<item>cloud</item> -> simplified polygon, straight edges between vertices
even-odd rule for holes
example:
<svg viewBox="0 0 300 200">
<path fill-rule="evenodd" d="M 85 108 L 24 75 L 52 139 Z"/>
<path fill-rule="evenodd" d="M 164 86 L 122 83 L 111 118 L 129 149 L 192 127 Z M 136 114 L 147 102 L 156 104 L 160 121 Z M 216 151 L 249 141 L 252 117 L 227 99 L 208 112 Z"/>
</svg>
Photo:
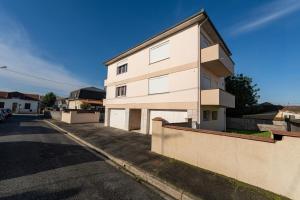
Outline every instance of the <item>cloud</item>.
<svg viewBox="0 0 300 200">
<path fill-rule="evenodd" d="M 26 90 L 32 92 L 36 91 L 43 93 L 50 90 L 57 93 L 57 94 L 64 95 L 77 88 L 87 86 L 88 84 L 82 81 L 77 78 L 61 64 L 49 61 L 42 56 L 39 49 L 37 49 L 31 40 L 24 26 L 7 15 L 0 9 L 0 62 L 0 66 L 8 66 L 8 70 L 0 69 L 0 90 Z"/>
<path fill-rule="evenodd" d="M 251 12 L 250 16 L 245 20 L 242 20 L 242 22 L 234 25 L 231 29 L 231 35 L 237 35 L 248 32 L 253 31 L 267 25 L 273 21 L 286 16 L 290 14 L 299 10 L 300 10 L 300 1 L 298 0 L 277 0 L 258 8 Z"/>
</svg>

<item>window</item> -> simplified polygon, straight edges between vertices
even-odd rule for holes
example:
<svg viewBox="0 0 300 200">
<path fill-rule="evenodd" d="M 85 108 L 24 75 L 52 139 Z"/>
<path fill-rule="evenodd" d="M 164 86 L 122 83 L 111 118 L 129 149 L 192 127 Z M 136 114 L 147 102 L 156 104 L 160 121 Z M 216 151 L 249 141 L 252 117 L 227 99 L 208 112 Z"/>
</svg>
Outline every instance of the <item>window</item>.
<svg viewBox="0 0 300 200">
<path fill-rule="evenodd" d="M 203 76 L 202 79 L 202 89 L 211 89 L 211 79 L 209 77 L 205 76 Z"/>
<path fill-rule="evenodd" d="M 204 111 L 203 112 L 203 121 L 209 121 L 210 119 L 210 111 L 206 110 Z"/>
<path fill-rule="evenodd" d="M 166 59 L 170 57 L 170 52 L 169 41 L 167 41 L 167 42 L 160 44 L 154 47 L 150 48 L 150 52 L 149 52 L 150 54 L 149 58 L 150 60 L 150 64 L 153 63 Z"/>
<path fill-rule="evenodd" d="M 218 120 L 218 111 L 212 111 L 212 120 Z"/>
<path fill-rule="evenodd" d="M 124 64 L 120 66 L 117 67 L 117 75 L 127 72 L 127 65 L 129 64 L 125 63 L 127 64 Z"/>
<path fill-rule="evenodd" d="M 116 87 L 116 97 L 122 96 L 126 96 L 126 86 L 127 85 L 123 86 Z"/>
<path fill-rule="evenodd" d="M 25 103 L 24 109 L 30 109 L 31 105 L 30 103 Z"/>
<path fill-rule="evenodd" d="M 148 89 L 149 89 L 148 93 L 151 94 L 163 93 L 168 92 L 168 76 L 166 75 L 164 76 L 154 77 L 149 79 L 149 85 Z"/>
<path fill-rule="evenodd" d="M 0 108 L 4 108 L 5 103 L 4 102 L 0 102 Z"/>
</svg>

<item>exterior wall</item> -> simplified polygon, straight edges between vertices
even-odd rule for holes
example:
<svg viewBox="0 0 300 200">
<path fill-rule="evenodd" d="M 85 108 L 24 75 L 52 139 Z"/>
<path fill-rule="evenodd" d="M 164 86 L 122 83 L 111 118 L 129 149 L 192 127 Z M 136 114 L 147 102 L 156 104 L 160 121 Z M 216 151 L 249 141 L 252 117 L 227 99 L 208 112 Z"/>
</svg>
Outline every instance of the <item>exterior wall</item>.
<svg viewBox="0 0 300 200">
<path fill-rule="evenodd" d="M 151 150 L 155 152 L 190 164 L 202 168 L 233 178 L 294 199 L 300 199 L 300 182 L 298 178 L 300 162 L 300 137 L 283 136 L 282 140 L 276 141 L 270 138 L 264 138 L 235 134 L 229 134 L 221 132 L 197 130 L 182 128 L 176 128 L 166 125 L 162 125 L 163 121 L 153 121 L 153 129 Z"/>
<path fill-rule="evenodd" d="M 71 111 L 67 112 L 62 112 L 62 116 L 61 120 L 64 122 L 71 124 L 76 123 L 95 123 L 99 122 L 100 114 L 100 112 L 93 112 L 83 113 L 75 111 Z"/>
<path fill-rule="evenodd" d="M 80 107 L 82 103 L 80 100 L 69 100 L 68 103 L 68 109 L 80 109 Z"/>
<path fill-rule="evenodd" d="M 206 106 L 202 106 L 201 109 L 201 119 L 200 128 L 203 129 L 211 130 L 224 131 L 226 130 L 226 118 L 225 109 L 223 108 Z M 218 116 L 217 120 L 213 120 L 211 119 L 207 121 L 204 121 L 203 118 L 203 111 L 205 110 L 214 111 L 218 111 Z"/>
<path fill-rule="evenodd" d="M 17 103 L 18 104 L 17 109 L 17 113 L 36 113 L 38 112 L 38 108 L 39 102 L 37 101 L 28 100 L 18 99 L 0 99 L 0 102 L 4 102 L 4 108 L 8 108 L 12 110 L 13 103 Z M 29 103 L 31 104 L 30 109 L 25 109 L 25 103 Z"/>
<path fill-rule="evenodd" d="M 56 120 L 61 121 L 62 119 L 62 111 L 50 111 L 51 118 Z"/>
<path fill-rule="evenodd" d="M 193 122 L 193 127 L 198 127 L 219 130 L 225 130 L 226 128 L 224 109 L 219 104 L 212 110 L 219 110 L 218 120 L 207 122 L 201 121 L 202 106 L 201 105 L 201 94 L 200 89 L 202 85 L 202 77 L 205 76 L 211 78 L 211 88 L 216 88 L 225 89 L 224 77 L 220 77 L 201 65 L 201 69 L 199 70 L 200 47 L 199 28 L 198 24 L 195 24 L 158 42 L 131 55 L 124 59 L 111 64 L 107 66 L 107 79 L 105 83 L 107 94 L 104 103 L 105 107 L 111 109 L 115 108 L 138 109 L 143 109 L 141 116 L 141 133 L 148 133 L 150 120 L 149 119 L 149 110 L 153 109 L 172 110 L 187 110 L 188 114 L 188 118 L 191 118 Z M 157 94 L 149 94 L 149 78 L 160 76 L 168 75 L 168 92 Z M 153 47 L 168 41 L 170 48 L 170 57 L 166 59 L 150 64 L 150 49 Z M 122 97 L 115 97 L 117 86 L 126 85 L 126 96 Z M 127 72 L 117 75 L 117 67 L 127 62 Z M 210 40 L 212 39 L 206 36 L 210 41 L 211 45 L 217 41 Z M 105 125 L 109 125 L 109 121 L 105 121 Z M 106 120 L 111 119 L 107 116 Z M 225 102 L 228 99 L 223 98 Z"/>
</svg>

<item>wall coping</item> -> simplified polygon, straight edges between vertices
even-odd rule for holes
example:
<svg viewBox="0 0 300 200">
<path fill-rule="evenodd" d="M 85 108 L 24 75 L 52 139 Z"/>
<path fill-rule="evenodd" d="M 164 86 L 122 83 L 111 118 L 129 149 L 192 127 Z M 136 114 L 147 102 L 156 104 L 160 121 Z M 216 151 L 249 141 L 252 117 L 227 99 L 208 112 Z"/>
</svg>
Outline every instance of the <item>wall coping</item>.
<svg viewBox="0 0 300 200">
<path fill-rule="evenodd" d="M 258 141 L 271 143 L 275 143 L 275 140 L 271 138 L 267 138 L 258 136 L 249 135 L 234 133 L 229 133 L 225 132 L 215 131 L 200 129 L 194 129 L 192 128 L 175 126 L 171 124 L 165 124 L 167 125 L 163 125 L 163 127 L 173 129 L 188 131 L 200 133 L 216 135 L 230 137 L 238 138 L 242 139 L 253 140 Z"/>
<path fill-rule="evenodd" d="M 300 132 L 293 132 L 278 130 L 271 130 L 271 132 L 275 135 L 287 136 L 292 137 L 296 137 L 300 138 Z"/>
</svg>

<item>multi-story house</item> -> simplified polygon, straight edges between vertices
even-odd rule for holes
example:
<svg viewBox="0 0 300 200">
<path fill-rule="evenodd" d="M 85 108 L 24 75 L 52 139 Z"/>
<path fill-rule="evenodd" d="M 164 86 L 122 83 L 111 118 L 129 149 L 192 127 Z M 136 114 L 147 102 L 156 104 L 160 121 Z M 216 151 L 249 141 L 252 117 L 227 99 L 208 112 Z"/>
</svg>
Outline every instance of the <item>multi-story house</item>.
<svg viewBox="0 0 300 200">
<path fill-rule="evenodd" d="M 104 83 L 107 91 L 107 95 L 104 104 L 106 108 L 105 125 L 127 130 L 134 130 L 143 133 L 147 133 L 151 134 L 152 124 L 152 119 L 156 117 L 162 117 L 171 123 L 180 122 L 191 120 L 193 128 L 198 128 L 216 130 L 226 130 L 226 108 L 235 106 L 235 97 L 225 91 L 225 87 L 224 78 L 234 73 L 234 64 L 230 57 L 231 53 L 227 46 L 206 13 L 202 11 L 170 28 L 152 37 L 138 45 L 105 62 L 107 69 L 107 78 Z"/>
</svg>

